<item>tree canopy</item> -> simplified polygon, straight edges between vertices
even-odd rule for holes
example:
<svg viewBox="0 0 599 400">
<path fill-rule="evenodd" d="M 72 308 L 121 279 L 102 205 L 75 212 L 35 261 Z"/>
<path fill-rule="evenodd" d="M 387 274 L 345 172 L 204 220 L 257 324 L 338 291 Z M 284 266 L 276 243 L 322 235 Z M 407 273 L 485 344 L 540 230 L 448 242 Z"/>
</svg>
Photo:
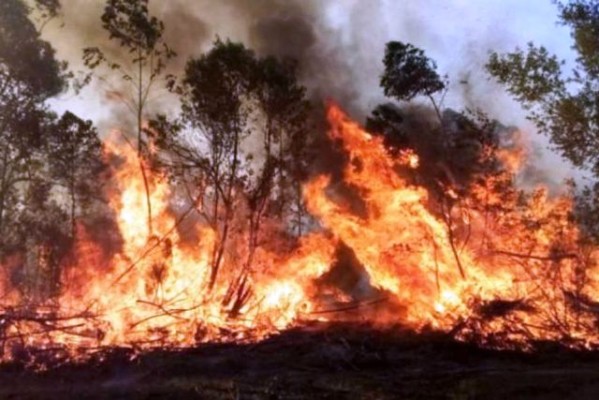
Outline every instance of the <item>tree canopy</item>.
<svg viewBox="0 0 599 400">
<path fill-rule="evenodd" d="M 447 87 L 446 78 L 441 78 L 436 69 L 436 63 L 422 50 L 413 45 L 396 41 L 387 42 L 383 63 L 384 68 L 380 81 L 384 93 L 398 102 L 385 102 L 376 106 L 366 121 L 366 128 L 375 135 L 382 135 L 390 152 L 394 154 L 407 150 L 414 151 L 421 160 L 418 167 L 412 172 L 418 183 L 426 186 L 435 193 L 443 195 L 447 185 L 458 187 L 466 187 L 475 176 L 483 171 L 493 170 L 497 160 L 488 157 L 488 148 L 497 148 L 499 124 L 489 120 L 482 112 L 457 111 L 443 108 L 442 98 Z M 429 108 L 418 106 L 412 102 L 421 97 L 429 102 L 433 109 L 432 116 Z"/>
<path fill-rule="evenodd" d="M 383 87 L 385 95 L 401 100 L 410 100 L 419 95 L 430 96 L 445 89 L 445 85 L 436 71 L 436 63 L 425 55 L 424 51 L 410 44 L 396 41 L 392 41 L 387 43 L 383 62 L 385 67 L 385 71 L 381 78 L 381 86 Z"/>
<path fill-rule="evenodd" d="M 43 39 L 32 18 L 32 13 L 41 13 L 43 18 L 52 18 L 59 10 L 59 1 L 38 1 L 33 4 L 38 8 L 28 7 L 22 0 L 7 0 L 0 3 L 0 260 L 14 253 L 27 254 L 18 284 L 27 297 L 52 296 L 58 293 L 61 262 L 74 244 L 76 220 L 82 220 L 94 208 L 79 206 L 93 198 L 99 200 L 102 184 L 97 178 L 102 165 L 101 144 L 96 129 L 69 111 L 60 117 L 48 107 L 47 101 L 65 91 L 71 77 L 66 63 L 58 60 L 51 44 Z M 57 194 L 61 188 L 66 189 L 70 203 Z M 47 266 L 42 272 L 41 265 Z"/>
<path fill-rule="evenodd" d="M 486 68 L 529 112 L 529 116 L 541 132 L 547 135 L 558 150 L 576 166 L 591 168 L 595 175 L 599 177 L 599 6 L 597 2 L 589 0 L 558 2 L 560 23 L 570 28 L 573 41 L 572 49 L 578 54 L 572 73 L 565 70 L 565 63 L 556 56 L 549 53 L 545 47 L 530 43 L 526 49 L 519 49 L 507 54 L 492 53 Z"/>
</svg>

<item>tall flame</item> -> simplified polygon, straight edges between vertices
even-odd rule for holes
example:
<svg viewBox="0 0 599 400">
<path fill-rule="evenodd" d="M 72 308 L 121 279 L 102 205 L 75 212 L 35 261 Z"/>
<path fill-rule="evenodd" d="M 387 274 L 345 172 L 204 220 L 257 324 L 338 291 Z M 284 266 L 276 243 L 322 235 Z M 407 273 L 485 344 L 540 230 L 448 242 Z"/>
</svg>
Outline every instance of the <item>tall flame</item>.
<svg viewBox="0 0 599 400">
<path fill-rule="evenodd" d="M 418 329 L 428 326 L 443 330 L 456 329 L 458 337 L 502 337 L 506 344 L 526 345 L 527 340 L 568 338 L 590 346 L 599 344 L 594 313 L 579 310 L 593 308 L 592 298 L 599 295 L 596 249 L 581 245 L 579 229 L 569 219 L 572 202 L 566 197 L 551 199 L 542 188 L 525 197 L 514 192 L 507 201 L 500 189 L 502 179 L 509 179 L 510 171 L 474 183 L 467 197 L 448 188 L 447 197 L 461 206 L 443 208 L 424 188 L 411 185 L 397 169 L 417 169 L 421 161 L 410 151 L 391 157 L 380 139 L 367 133 L 336 106 L 329 107 L 330 137 L 341 142 L 349 160 L 343 172 L 343 183 L 357 193 L 366 210 L 360 215 L 336 196 L 327 175 L 316 176 L 304 185 L 304 201 L 311 215 L 319 221 L 321 228 L 303 236 L 290 250 L 258 249 L 244 283 L 253 296 L 233 315 L 225 300 L 240 272 L 235 258 L 228 254 L 216 287 L 209 288 L 210 261 L 218 234 L 207 225 L 197 224 L 194 244 L 180 236 L 169 183 L 157 175 L 149 180 L 155 225 L 151 237 L 146 224 L 145 191 L 135 151 L 108 138 L 105 151 L 124 160 L 115 173 L 110 205 L 116 214 L 123 245 L 121 253 L 109 259 L 81 226 L 72 264 L 64 269 L 63 290 L 58 300 L 58 313 L 68 319 L 68 327 L 24 336 L 22 332 L 37 332 L 35 323 L 23 321 L 8 326 L 3 338 L 17 337 L 33 347 L 60 344 L 70 348 L 101 345 L 188 346 L 202 341 L 255 340 L 312 319 L 335 319 L 341 314 L 321 312 L 356 300 L 354 294 L 324 287 L 322 280 L 332 269 L 340 242 L 351 249 L 364 272 L 371 293 L 377 293 L 388 302 L 359 310 L 360 321 L 365 318 L 375 324 L 402 324 Z M 1 301 L 16 307 L 18 302 L 14 295 Z M 508 313 L 492 313 L 502 306 L 509 308 Z M 0 289 L 8 293 L 8 285 L 0 279 Z M 510 157 L 510 165 L 518 164 Z"/>
</svg>

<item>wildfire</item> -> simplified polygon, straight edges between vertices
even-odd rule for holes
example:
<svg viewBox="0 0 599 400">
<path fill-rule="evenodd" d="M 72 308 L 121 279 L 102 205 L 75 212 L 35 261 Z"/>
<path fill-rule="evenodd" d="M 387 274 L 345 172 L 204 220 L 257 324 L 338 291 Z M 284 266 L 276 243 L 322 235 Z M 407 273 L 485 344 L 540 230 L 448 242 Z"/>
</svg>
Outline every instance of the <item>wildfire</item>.
<svg viewBox="0 0 599 400">
<path fill-rule="evenodd" d="M 84 228 L 80 227 L 78 244 L 63 277 L 63 289 L 52 312 L 68 321 L 38 335 L 35 321 L 24 320 L 10 324 L 0 321 L 0 338 L 11 346 L 40 346 L 61 345 L 71 349 L 106 345 L 169 346 L 189 346 L 203 341 L 256 340 L 311 319 L 336 319 L 338 314 L 321 312 L 352 301 L 370 300 L 356 295 L 357 289 L 324 288 L 320 282 L 336 262 L 335 252 L 341 243 L 349 247 L 364 270 L 369 292 L 387 300 L 375 306 L 362 308 L 359 317 L 380 325 L 400 323 L 418 329 L 428 326 L 443 330 L 456 329 L 458 338 L 469 339 L 475 335 L 493 345 L 501 345 L 489 339 L 500 337 L 504 345 L 516 344 L 525 347 L 530 340 L 573 340 L 588 346 L 599 344 L 593 300 L 599 293 L 596 249 L 582 246 L 578 229 L 570 220 L 571 201 L 567 198 L 550 199 L 542 188 L 525 197 L 518 193 L 502 194 L 496 188 L 511 175 L 515 157 L 503 156 L 510 161 L 504 172 L 474 183 L 467 196 L 450 187 L 442 199 L 411 183 L 397 170 L 419 168 L 421 162 L 413 151 L 390 156 L 381 139 L 370 135 L 336 106 L 329 107 L 330 137 L 340 141 L 349 158 L 341 183 L 357 193 L 366 211 L 358 215 L 350 205 L 339 201 L 331 192 L 331 176 L 316 176 L 304 185 L 304 201 L 311 215 L 319 221 L 320 228 L 301 237 L 288 251 L 258 248 L 251 268 L 242 271 L 238 262 L 245 257 L 242 243 L 226 254 L 216 286 L 209 288 L 210 264 L 218 233 L 207 224 L 197 223 L 193 244 L 178 230 L 179 215 L 171 202 L 173 197 L 167 180 L 155 175 L 150 180 L 154 225 L 151 235 L 146 224 L 146 197 L 135 151 L 111 138 L 106 141 L 107 156 L 116 156 L 123 161 L 115 171 L 110 204 L 116 215 L 123 244 L 121 252 L 108 260 Z M 20 300 L 14 296 L 2 298 L 8 307 L 18 308 Z M 246 300 L 232 308 L 232 291 Z"/>
</svg>

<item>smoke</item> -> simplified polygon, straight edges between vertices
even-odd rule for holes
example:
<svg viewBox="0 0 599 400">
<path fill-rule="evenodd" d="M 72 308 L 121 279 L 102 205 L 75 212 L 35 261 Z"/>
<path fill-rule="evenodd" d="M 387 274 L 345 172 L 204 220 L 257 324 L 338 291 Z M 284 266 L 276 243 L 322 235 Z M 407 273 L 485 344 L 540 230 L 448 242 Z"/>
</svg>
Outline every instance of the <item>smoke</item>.
<svg viewBox="0 0 599 400">
<path fill-rule="evenodd" d="M 490 80 L 484 68 L 490 50 L 509 51 L 532 40 L 569 59 L 574 58 L 568 49 L 569 41 L 568 32 L 554 23 L 557 13 L 553 4 L 532 7 L 515 0 L 487 2 L 477 7 L 470 2 L 458 1 L 451 4 L 437 0 L 395 2 L 387 0 L 362 1 L 352 0 L 323 2 L 316 0 L 228 0 L 216 2 L 209 0 L 174 0 L 166 2 L 153 0 L 150 4 L 152 13 L 165 22 L 165 40 L 179 55 L 170 65 L 169 73 L 180 74 L 188 58 L 207 51 L 216 37 L 243 42 L 259 54 L 293 58 L 298 61 L 300 78 L 317 106 L 331 98 L 357 119 L 362 121 L 374 106 L 386 101 L 379 86 L 385 42 L 396 40 L 409 42 L 424 49 L 430 57 L 437 61 L 439 72 L 450 77 L 450 90 L 443 105 L 456 109 L 477 108 L 508 125 L 517 125 L 525 132 L 533 154 L 542 154 L 535 161 L 539 170 L 546 170 L 559 182 L 573 170 L 557 156 L 544 150 L 549 145 L 546 139 L 534 134 L 534 127 L 526 121 L 524 111 L 506 95 L 503 89 Z M 105 1 L 62 0 L 63 18 L 44 32 L 58 49 L 59 56 L 69 61 L 73 69 L 82 69 L 81 49 L 90 46 L 100 46 L 110 58 L 118 60 L 123 54 L 117 43 L 109 40 L 99 23 Z M 114 101 L 114 94 L 125 91 L 126 87 L 119 86 L 109 89 L 101 82 L 86 89 L 82 98 L 58 102 L 57 108 L 70 109 L 100 122 L 100 131 L 132 122 L 123 105 Z M 151 109 L 168 112 L 173 103 L 166 90 L 158 89 L 151 103 Z"/>
<path fill-rule="evenodd" d="M 366 114 L 359 102 L 359 77 L 363 72 L 353 68 L 352 55 L 347 53 L 347 49 L 340 45 L 344 40 L 342 30 L 330 25 L 327 7 L 318 1 L 301 1 L 261 0 L 255 1 L 231 0 L 216 3 L 212 1 L 173 0 L 168 2 L 150 2 L 152 13 L 160 18 L 165 24 L 164 39 L 179 55 L 169 66 L 169 73 L 180 74 L 187 60 L 209 49 L 213 40 L 217 37 L 243 42 L 260 55 L 271 55 L 296 59 L 299 63 L 300 79 L 308 88 L 312 99 L 333 98 L 354 115 L 362 116 Z M 107 33 L 102 28 L 100 20 L 104 5 L 104 1 L 62 0 L 62 17 L 47 28 L 44 34 L 57 48 L 59 57 L 68 61 L 73 70 L 85 70 L 81 59 L 83 47 L 100 47 L 110 60 L 126 65 L 128 54 L 122 51 L 117 42 L 109 40 Z M 96 120 L 111 119 L 114 123 L 114 93 L 126 92 L 127 86 L 117 80 L 100 82 L 85 91 L 83 103 L 96 103 L 112 111 L 91 116 Z M 161 93 L 157 102 L 162 106 L 169 101 L 160 101 L 167 94 Z M 80 105 L 81 109 L 92 110 L 96 107 L 85 107 Z M 75 102 L 71 99 L 66 102 L 70 106 Z M 61 108 L 68 108 L 66 104 Z"/>
</svg>

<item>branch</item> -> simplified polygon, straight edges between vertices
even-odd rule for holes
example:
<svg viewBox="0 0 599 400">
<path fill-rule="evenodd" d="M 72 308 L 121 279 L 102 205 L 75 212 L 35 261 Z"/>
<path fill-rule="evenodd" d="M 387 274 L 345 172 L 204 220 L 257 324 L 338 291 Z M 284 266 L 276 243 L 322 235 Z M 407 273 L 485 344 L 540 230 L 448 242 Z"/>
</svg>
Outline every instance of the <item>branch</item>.
<svg viewBox="0 0 599 400">
<path fill-rule="evenodd" d="M 579 257 L 573 253 L 564 253 L 560 254 L 558 253 L 551 255 L 542 256 L 518 253 L 507 251 L 498 250 L 494 250 L 493 253 L 498 254 L 519 258 L 536 260 L 541 261 L 560 261 L 564 259 L 575 259 Z"/>
</svg>

